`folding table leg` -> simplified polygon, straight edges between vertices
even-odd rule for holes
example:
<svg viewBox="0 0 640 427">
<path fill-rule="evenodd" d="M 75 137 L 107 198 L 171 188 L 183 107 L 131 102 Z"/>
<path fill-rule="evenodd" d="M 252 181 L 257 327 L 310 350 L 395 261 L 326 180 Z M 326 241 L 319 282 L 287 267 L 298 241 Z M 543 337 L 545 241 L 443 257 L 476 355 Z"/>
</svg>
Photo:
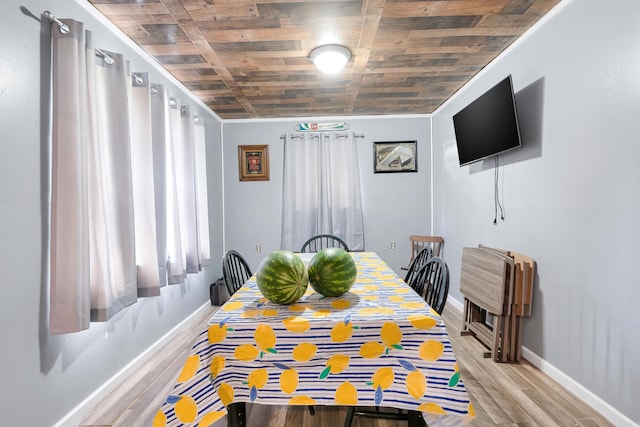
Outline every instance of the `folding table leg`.
<svg viewBox="0 0 640 427">
<path fill-rule="evenodd" d="M 515 360 L 519 362 L 521 359 L 521 343 L 522 325 L 521 318 L 517 316 L 516 337 L 516 358 Z"/>
<path fill-rule="evenodd" d="M 467 329 L 467 324 L 470 320 L 470 313 L 469 300 L 466 298 L 464 298 L 463 319 L 462 331 L 468 330 Z"/>
<path fill-rule="evenodd" d="M 497 362 L 500 361 L 501 355 L 501 351 L 502 338 L 503 334 L 501 333 L 503 329 L 504 321 L 504 316 L 495 315 L 493 318 L 493 342 L 492 346 L 493 356 L 493 360 Z M 503 347 L 502 351 L 504 351 Z"/>
<path fill-rule="evenodd" d="M 517 361 L 517 356 L 518 334 L 518 316 L 512 312 L 510 322 L 510 341 L 509 343 L 510 349 L 508 361 Z"/>
</svg>

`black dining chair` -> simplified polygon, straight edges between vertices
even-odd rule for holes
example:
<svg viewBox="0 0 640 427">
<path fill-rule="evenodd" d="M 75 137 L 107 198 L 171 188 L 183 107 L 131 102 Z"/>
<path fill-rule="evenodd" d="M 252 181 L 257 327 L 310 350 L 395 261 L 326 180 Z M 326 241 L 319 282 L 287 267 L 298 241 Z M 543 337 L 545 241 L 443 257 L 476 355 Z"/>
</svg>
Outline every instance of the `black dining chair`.
<svg viewBox="0 0 640 427">
<path fill-rule="evenodd" d="M 420 279 L 419 273 L 422 267 L 431 256 L 432 255 L 432 251 L 430 246 L 426 246 L 418 252 L 411 262 L 404 280 L 408 285 L 418 292 L 416 288 L 419 277 Z"/>
<path fill-rule="evenodd" d="M 341 248 L 348 252 L 350 247 L 346 244 L 343 240 L 336 236 L 327 234 L 321 234 L 312 237 L 305 242 L 299 252 L 304 253 L 317 252 L 323 249 L 331 247 L 336 247 Z"/>
<path fill-rule="evenodd" d="M 222 262 L 223 278 L 230 297 L 253 275 L 248 264 L 244 258 L 236 250 L 229 250 L 224 254 Z"/>
<path fill-rule="evenodd" d="M 442 314 L 445 307 L 448 294 L 449 284 L 449 270 L 447 265 L 443 259 L 439 257 L 430 257 L 422 267 L 418 274 L 417 285 L 417 291 L 437 314 Z"/>
<path fill-rule="evenodd" d="M 422 261 L 422 265 L 417 267 L 418 271 L 413 273 L 412 269 L 425 249 L 423 249 L 413 260 L 405 281 L 409 284 L 408 279 L 414 284 L 410 286 L 439 314 L 441 314 L 445 306 L 448 293 L 449 283 L 449 274 L 448 267 L 444 261 L 438 257 L 428 257 L 428 259 Z M 407 411 L 385 412 L 378 408 L 360 408 L 353 406 L 347 407 L 347 415 L 344 423 L 344 427 L 351 427 L 355 415 L 368 418 L 402 420 L 407 420 L 409 425 L 426 425 L 420 412 L 416 411 Z"/>
</svg>

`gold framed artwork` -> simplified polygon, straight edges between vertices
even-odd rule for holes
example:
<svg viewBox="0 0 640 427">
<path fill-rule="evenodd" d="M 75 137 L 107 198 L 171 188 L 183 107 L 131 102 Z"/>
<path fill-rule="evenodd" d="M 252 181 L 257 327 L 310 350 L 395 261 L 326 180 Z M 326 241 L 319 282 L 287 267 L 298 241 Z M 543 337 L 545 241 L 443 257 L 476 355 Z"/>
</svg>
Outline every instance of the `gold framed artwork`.
<svg viewBox="0 0 640 427">
<path fill-rule="evenodd" d="M 270 179 L 269 174 L 269 162 L 268 145 L 238 145 L 239 177 L 240 181 L 267 181 Z"/>
</svg>

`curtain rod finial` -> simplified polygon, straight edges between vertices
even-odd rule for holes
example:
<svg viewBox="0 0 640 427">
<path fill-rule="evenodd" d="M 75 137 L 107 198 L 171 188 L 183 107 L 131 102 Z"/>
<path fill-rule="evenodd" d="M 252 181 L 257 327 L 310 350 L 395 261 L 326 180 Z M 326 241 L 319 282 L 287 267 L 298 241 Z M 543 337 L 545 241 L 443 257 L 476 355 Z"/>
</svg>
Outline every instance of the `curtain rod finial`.
<svg viewBox="0 0 640 427">
<path fill-rule="evenodd" d="M 59 27 L 60 32 L 64 34 L 65 34 L 69 33 L 70 29 L 68 25 L 62 22 L 53 15 L 50 11 L 46 10 L 43 12 L 43 16 L 48 19 L 48 20 L 56 23 Z"/>
</svg>

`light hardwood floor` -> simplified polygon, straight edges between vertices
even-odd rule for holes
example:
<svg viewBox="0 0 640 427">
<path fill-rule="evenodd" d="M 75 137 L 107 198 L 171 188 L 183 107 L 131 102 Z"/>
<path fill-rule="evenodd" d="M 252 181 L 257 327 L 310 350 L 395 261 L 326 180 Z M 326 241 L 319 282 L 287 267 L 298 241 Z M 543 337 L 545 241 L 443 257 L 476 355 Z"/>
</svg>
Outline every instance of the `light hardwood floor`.
<svg viewBox="0 0 640 427">
<path fill-rule="evenodd" d="M 526 361 L 519 363 L 497 363 L 482 357 L 484 347 L 473 338 L 460 336 L 461 312 L 448 305 L 443 314 L 463 378 L 478 417 L 468 425 L 475 426 L 605 426 L 612 425 L 595 411 Z M 178 339 L 161 349 L 144 368 L 136 372 L 108 397 L 98 404 L 78 426 L 85 427 L 98 427 L 111 426 L 118 427 L 151 426 L 153 417 L 170 392 L 193 343 L 217 308 L 212 306 L 184 325 Z M 300 426 L 304 427 L 341 426 L 346 414 L 345 409 L 334 407 L 316 407 L 316 414 L 312 417 L 305 406 L 292 407 L 282 406 L 248 405 L 247 426 L 267 427 Z M 363 419 L 355 417 L 353 427 L 387 427 L 404 426 L 406 422 Z M 227 425 L 222 419 L 214 427 L 222 427 Z"/>
</svg>

